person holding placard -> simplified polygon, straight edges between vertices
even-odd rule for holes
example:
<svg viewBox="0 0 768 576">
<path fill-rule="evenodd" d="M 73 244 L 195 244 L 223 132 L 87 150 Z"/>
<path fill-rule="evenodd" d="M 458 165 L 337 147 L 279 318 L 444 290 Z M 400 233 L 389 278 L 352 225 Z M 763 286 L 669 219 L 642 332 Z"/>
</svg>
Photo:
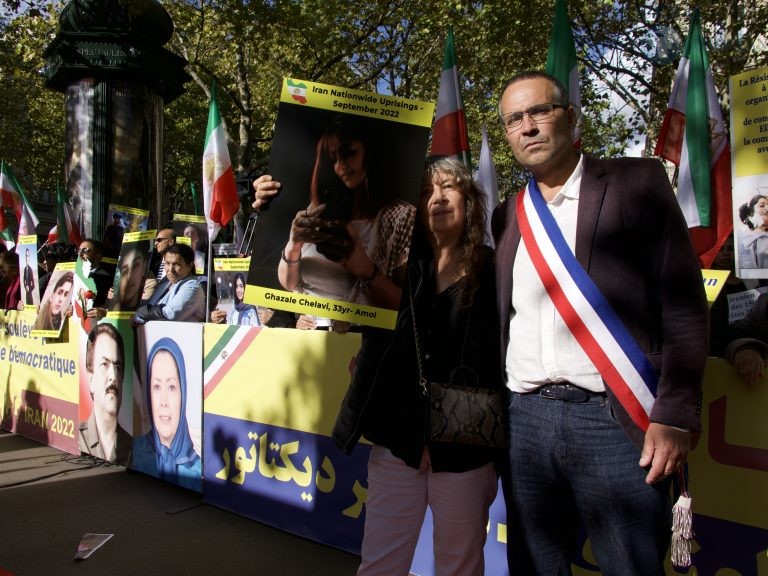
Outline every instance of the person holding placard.
<svg viewBox="0 0 768 576">
<path fill-rule="evenodd" d="M 334 426 L 333 437 L 340 449 L 350 454 L 361 435 L 373 443 L 368 464 L 368 484 L 365 529 L 358 575 L 408 574 L 427 507 L 431 508 L 434 526 L 433 549 L 436 575 L 481 576 L 484 572 L 484 548 L 490 505 L 496 496 L 498 481 L 495 464 L 504 452 L 491 444 L 468 444 L 435 440 L 430 432 L 431 393 L 426 382 L 445 382 L 450 387 L 472 382 L 471 386 L 498 391 L 501 406 L 505 395 L 502 380 L 495 300 L 492 250 L 484 245 L 485 215 L 483 195 L 462 163 L 454 158 L 436 158 L 427 163 L 405 284 L 405 292 L 395 330 L 371 330 L 365 334 L 352 381 Z M 507 425 L 501 410 L 496 431 L 504 439 Z M 480 412 L 483 423 L 495 421 L 488 412 Z"/>
<path fill-rule="evenodd" d="M 292 221 L 289 238 L 282 252 L 278 270 L 279 281 L 286 290 L 331 299 L 396 309 L 399 305 L 402 285 L 415 212 L 411 204 L 395 199 L 396 191 L 386 184 L 385 169 L 374 162 L 375 152 L 364 123 L 357 116 L 337 116 L 317 142 L 316 155 L 307 208 L 298 212 Z M 275 196 L 281 184 L 265 174 L 254 182 L 258 203 L 268 195 Z"/>
</svg>

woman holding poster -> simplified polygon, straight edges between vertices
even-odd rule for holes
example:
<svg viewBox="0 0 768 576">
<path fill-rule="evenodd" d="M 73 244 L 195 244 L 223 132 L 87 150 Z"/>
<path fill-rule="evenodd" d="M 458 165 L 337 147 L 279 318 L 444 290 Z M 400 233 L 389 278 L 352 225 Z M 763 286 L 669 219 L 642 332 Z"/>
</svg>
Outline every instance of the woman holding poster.
<svg viewBox="0 0 768 576">
<path fill-rule="evenodd" d="M 292 221 L 289 239 L 283 250 L 278 269 L 278 278 L 285 290 L 332 299 L 395 309 L 399 306 L 401 289 L 416 209 L 406 202 L 396 200 L 396 190 L 386 184 L 386 169 L 373 161 L 376 155 L 363 120 L 354 116 L 338 115 L 323 133 L 316 145 L 316 158 L 309 191 L 310 203 L 306 210 L 300 210 Z M 275 186 L 268 175 L 255 181 L 256 189 L 262 183 Z"/>
<path fill-rule="evenodd" d="M 434 512 L 434 573 L 442 575 L 481 576 L 484 572 L 484 547 L 490 506 L 497 493 L 496 463 L 504 452 L 488 446 L 431 441 L 429 430 L 430 399 L 420 384 L 420 379 L 457 385 L 458 373 L 478 387 L 503 390 L 492 249 L 484 246 L 485 214 L 483 196 L 464 165 L 456 159 L 441 158 L 428 163 L 418 210 L 418 222 L 407 272 L 406 291 L 394 331 L 380 331 L 367 334 L 358 355 L 354 376 L 333 430 L 333 438 L 341 449 L 350 454 L 362 434 L 373 444 L 369 460 L 365 529 L 358 575 L 408 574 L 427 507 Z"/>
</svg>

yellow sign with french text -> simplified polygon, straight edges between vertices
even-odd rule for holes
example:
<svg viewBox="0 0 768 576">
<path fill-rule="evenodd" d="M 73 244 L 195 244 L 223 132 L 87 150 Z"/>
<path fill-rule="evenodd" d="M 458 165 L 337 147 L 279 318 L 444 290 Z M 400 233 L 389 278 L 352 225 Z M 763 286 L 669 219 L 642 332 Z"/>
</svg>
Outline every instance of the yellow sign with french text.
<svg viewBox="0 0 768 576">
<path fill-rule="evenodd" d="M 731 127 L 734 153 L 733 176 L 737 178 L 764 174 L 768 172 L 768 68 L 762 68 L 741 73 L 730 78 L 731 115 Z"/>
</svg>

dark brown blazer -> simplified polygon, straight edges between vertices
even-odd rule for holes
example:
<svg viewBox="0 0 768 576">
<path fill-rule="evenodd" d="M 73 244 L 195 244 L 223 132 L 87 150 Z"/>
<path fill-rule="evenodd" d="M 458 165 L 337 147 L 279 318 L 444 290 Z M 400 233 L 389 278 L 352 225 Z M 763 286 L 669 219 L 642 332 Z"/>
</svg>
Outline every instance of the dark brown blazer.
<svg viewBox="0 0 768 576">
<path fill-rule="evenodd" d="M 658 161 L 638 158 L 599 159 L 585 155 L 579 199 L 575 250 L 576 258 L 607 299 L 659 373 L 657 396 L 651 415 L 651 421 L 686 428 L 697 433 L 700 429 L 701 382 L 708 349 L 708 312 L 700 267 L 690 242 L 686 225 L 664 169 Z M 511 308 L 512 274 L 514 259 L 521 237 L 517 222 L 514 198 L 509 198 L 493 212 L 492 227 L 496 243 L 497 291 L 502 337 L 502 363 L 506 361 Z M 642 446 L 643 434 L 632 422 L 609 389 L 608 394 L 616 418 L 637 446 Z"/>
</svg>

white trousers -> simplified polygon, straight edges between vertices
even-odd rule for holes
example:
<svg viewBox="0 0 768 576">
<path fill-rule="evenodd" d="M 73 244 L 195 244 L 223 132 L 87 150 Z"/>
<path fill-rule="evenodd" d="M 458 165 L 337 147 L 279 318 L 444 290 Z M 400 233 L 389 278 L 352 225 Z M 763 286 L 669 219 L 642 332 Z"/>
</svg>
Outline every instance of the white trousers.
<svg viewBox="0 0 768 576">
<path fill-rule="evenodd" d="M 364 536 L 361 553 L 362 561 L 357 576 L 408 576 L 427 506 L 431 507 L 433 518 L 433 549 L 435 565 L 435 576 L 482 576 L 484 571 L 484 550 L 490 506 L 496 495 L 498 483 L 493 463 L 464 473 L 431 472 L 428 450 L 425 446 L 419 470 L 411 468 L 384 447 L 373 445 L 368 464 L 368 490 Z"/>
</svg>

